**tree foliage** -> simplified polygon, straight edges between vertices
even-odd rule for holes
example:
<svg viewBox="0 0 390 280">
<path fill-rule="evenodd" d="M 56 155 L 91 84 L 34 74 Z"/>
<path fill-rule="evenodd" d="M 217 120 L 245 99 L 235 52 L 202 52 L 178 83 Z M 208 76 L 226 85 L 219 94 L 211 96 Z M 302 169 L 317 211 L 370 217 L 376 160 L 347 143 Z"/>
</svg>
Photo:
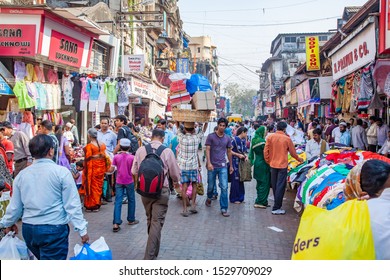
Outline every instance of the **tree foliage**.
<svg viewBox="0 0 390 280">
<path fill-rule="evenodd" d="M 230 98 L 231 104 L 231 112 L 234 113 L 241 114 L 245 117 L 252 117 L 254 114 L 255 107 L 253 104 L 253 97 L 257 95 L 256 90 L 247 88 L 237 83 L 230 83 L 225 87 L 225 91 Z"/>
</svg>

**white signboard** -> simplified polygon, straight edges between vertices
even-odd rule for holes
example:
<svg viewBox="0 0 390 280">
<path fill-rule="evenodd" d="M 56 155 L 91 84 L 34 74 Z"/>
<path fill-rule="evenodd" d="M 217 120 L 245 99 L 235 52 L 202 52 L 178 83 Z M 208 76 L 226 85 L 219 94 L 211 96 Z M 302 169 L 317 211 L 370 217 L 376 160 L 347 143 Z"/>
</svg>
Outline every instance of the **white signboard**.
<svg viewBox="0 0 390 280">
<path fill-rule="evenodd" d="M 145 58 L 144 54 L 139 54 L 141 55 L 125 55 L 124 58 L 124 68 L 125 74 L 137 73 L 141 73 L 144 72 L 145 64 Z"/>
<path fill-rule="evenodd" d="M 375 24 L 370 24 L 366 27 L 346 44 L 336 51 L 330 51 L 332 63 L 333 80 L 337 80 L 342 77 L 343 77 L 366 65 L 375 60 L 376 52 L 376 47 Z M 348 37 L 344 40 L 346 40 L 350 37 Z"/>
</svg>

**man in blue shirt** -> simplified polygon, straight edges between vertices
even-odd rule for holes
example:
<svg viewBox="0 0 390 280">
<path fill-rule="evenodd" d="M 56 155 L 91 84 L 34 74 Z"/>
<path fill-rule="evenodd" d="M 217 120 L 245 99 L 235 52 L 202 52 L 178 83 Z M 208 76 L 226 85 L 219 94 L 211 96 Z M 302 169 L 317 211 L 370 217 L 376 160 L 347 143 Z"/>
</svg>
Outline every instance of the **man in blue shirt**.
<svg viewBox="0 0 390 280">
<path fill-rule="evenodd" d="M 174 136 L 173 132 L 171 130 L 167 129 L 167 121 L 164 119 L 162 119 L 158 121 L 157 128 L 162 130 L 165 132 L 165 136 L 163 144 L 164 145 L 169 148 L 171 148 L 171 142 Z"/>
<path fill-rule="evenodd" d="M 339 125 L 341 135 L 340 138 L 340 143 L 346 146 L 350 147 L 351 145 L 351 135 L 349 131 L 347 129 L 347 124 L 345 122 L 341 122 Z"/>
<path fill-rule="evenodd" d="M 102 118 L 100 122 L 100 126 L 101 128 L 98 132 L 98 141 L 99 141 L 103 142 L 106 146 L 107 151 L 112 155 L 117 144 L 117 136 L 113 131 L 109 129 L 109 119 L 107 118 Z"/>
<path fill-rule="evenodd" d="M 79 195 L 74 180 L 70 171 L 66 168 L 55 164 L 52 159 L 54 155 L 54 142 L 51 136 L 43 134 L 39 134 L 32 139 L 29 143 L 29 148 L 32 156 L 35 160 L 31 166 L 21 171 L 14 181 L 13 188 L 13 194 L 10 203 L 7 208 L 6 213 L 0 222 L 0 227 L 6 227 L 5 232 L 14 231 L 17 235 L 18 231 L 17 222 L 21 217 L 23 223 L 22 234 L 28 248 L 35 256 L 39 260 L 67 260 L 69 241 L 69 228 L 68 223 L 70 222 L 81 237 L 81 242 L 85 243 L 89 241 L 89 237 L 87 234 L 87 222 L 84 218 Z"/>
</svg>

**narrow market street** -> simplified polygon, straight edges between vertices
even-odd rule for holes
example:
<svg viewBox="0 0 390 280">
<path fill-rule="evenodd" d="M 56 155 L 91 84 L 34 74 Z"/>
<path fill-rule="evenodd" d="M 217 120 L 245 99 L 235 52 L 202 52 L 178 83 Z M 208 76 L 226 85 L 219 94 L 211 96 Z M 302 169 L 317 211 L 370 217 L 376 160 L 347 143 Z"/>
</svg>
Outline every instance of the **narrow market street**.
<svg viewBox="0 0 390 280">
<path fill-rule="evenodd" d="M 255 209 L 253 205 L 256 194 L 255 181 L 245 183 L 245 204 L 229 204 L 230 218 L 225 218 L 220 214 L 219 201 L 213 201 L 210 208 L 205 206 L 206 195 L 197 196 L 198 214 L 193 214 L 186 218 L 181 216 L 182 206 L 181 200 L 171 194 L 167 216 L 163 229 L 159 260 L 206 260 L 210 259 L 217 260 L 233 259 L 240 260 L 259 260 L 263 259 L 274 260 L 285 260 L 290 259 L 294 241 L 299 222 L 299 217 L 293 208 L 293 201 L 296 191 L 287 191 L 285 197 L 283 208 L 286 209 L 286 215 L 271 215 L 271 208 L 265 209 Z M 126 223 L 127 204 L 122 206 L 122 217 L 123 223 L 120 231 L 115 234 L 112 230 L 112 224 L 114 201 L 102 206 L 99 212 L 83 212 L 89 224 L 87 228 L 91 243 L 103 235 L 112 252 L 114 260 L 139 260 L 143 259 L 147 238 L 145 212 L 139 195 L 136 194 L 136 217 L 141 223 L 131 226 Z M 70 236 L 69 252 L 68 257 L 72 257 L 75 244 L 80 242 L 79 236 L 72 230 Z M 203 165 L 203 182 L 206 183 L 207 175 L 205 167 Z M 273 226 L 284 231 L 278 232 L 268 228 Z M 271 198 L 268 203 L 273 204 Z M 272 190 L 270 195 L 272 199 Z"/>
</svg>

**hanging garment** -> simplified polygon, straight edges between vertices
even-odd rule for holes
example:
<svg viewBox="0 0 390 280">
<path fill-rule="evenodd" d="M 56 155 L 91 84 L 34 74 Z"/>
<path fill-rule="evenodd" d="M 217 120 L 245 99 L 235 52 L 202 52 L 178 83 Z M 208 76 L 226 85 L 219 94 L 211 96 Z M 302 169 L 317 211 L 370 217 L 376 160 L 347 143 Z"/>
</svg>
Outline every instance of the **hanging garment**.
<svg viewBox="0 0 390 280">
<path fill-rule="evenodd" d="M 360 96 L 360 92 L 361 76 L 361 72 L 360 70 L 356 72 L 355 72 L 354 76 L 353 87 L 353 94 L 351 100 L 350 107 L 350 111 L 351 113 L 355 113 L 357 110 L 358 103 L 358 99 Z"/>
<path fill-rule="evenodd" d="M 111 82 L 111 80 L 105 82 L 105 93 L 107 96 L 107 102 L 110 103 L 116 103 L 117 101 L 117 91 L 116 89 L 117 81 L 113 80 Z"/>
<path fill-rule="evenodd" d="M 20 80 L 24 80 L 24 77 L 25 79 L 27 73 L 26 71 L 26 67 L 24 62 L 19 61 L 15 61 L 14 66 L 14 74 L 16 81 Z"/>
<path fill-rule="evenodd" d="M 80 111 L 87 111 L 88 107 L 89 94 L 87 91 L 87 85 L 88 81 L 86 77 L 81 77 L 80 79 L 82 87 L 81 89 L 80 106 Z"/>
<path fill-rule="evenodd" d="M 106 102 L 107 98 L 105 91 L 105 80 L 99 80 L 100 88 L 100 92 L 98 102 L 98 112 L 101 113 L 105 111 Z"/>
<path fill-rule="evenodd" d="M 352 97 L 353 87 L 354 75 L 352 74 L 345 79 L 344 93 L 343 97 L 342 112 L 344 113 L 349 112 Z"/>
<path fill-rule="evenodd" d="M 372 99 L 368 108 L 369 109 L 376 109 L 381 110 L 384 106 L 383 102 L 381 100 L 377 91 L 376 90 Z"/>
<path fill-rule="evenodd" d="M 48 82 L 52 84 L 58 84 L 58 73 L 53 69 L 49 69 L 47 73 Z"/>
<path fill-rule="evenodd" d="M 88 107 L 88 111 L 91 112 L 96 112 L 98 108 L 98 100 L 89 100 Z"/>
<path fill-rule="evenodd" d="M 36 102 L 33 98 L 29 96 L 26 84 L 24 80 L 20 80 L 15 83 L 13 90 L 13 91 L 18 100 L 19 107 L 20 109 L 31 108 L 35 106 L 36 106 Z"/>
<path fill-rule="evenodd" d="M 62 87 L 63 91 L 64 103 L 66 105 L 72 105 L 73 103 L 73 98 L 72 94 L 73 86 L 73 81 L 71 80 L 72 76 L 72 75 L 63 74 L 62 79 Z"/>
<path fill-rule="evenodd" d="M 115 118 L 116 115 L 115 110 L 115 103 L 109 103 L 110 113 L 110 118 Z"/>
<path fill-rule="evenodd" d="M 34 83 L 27 81 L 26 82 L 26 86 L 28 91 L 28 95 L 36 101 L 38 97 L 38 92 L 36 87 Z"/>
<path fill-rule="evenodd" d="M 346 79 L 342 78 L 337 82 L 337 88 L 336 105 L 336 113 L 341 113 L 342 111 L 343 100 L 344 94 L 345 80 Z"/>
<path fill-rule="evenodd" d="M 30 82 L 32 81 L 34 81 L 32 82 L 37 81 L 37 77 L 35 72 L 34 67 L 32 64 L 27 64 L 26 67 L 26 75 L 25 79 L 26 81 L 30 81 Z"/>
<path fill-rule="evenodd" d="M 128 84 L 126 80 L 122 80 L 117 83 L 118 102 L 118 106 L 125 107 L 129 105 L 129 88 Z"/>
<path fill-rule="evenodd" d="M 33 126 L 34 128 L 34 117 L 31 111 L 24 111 L 23 113 L 22 124 L 25 123 L 25 124 L 29 124 L 30 125 L 31 133 L 29 134 L 33 134 L 31 135 L 35 136 L 35 131 L 32 130 Z"/>
<path fill-rule="evenodd" d="M 35 75 L 37 79 L 36 81 L 42 83 L 46 82 L 45 81 L 45 78 L 43 69 L 40 66 L 36 65 L 34 66 L 35 74 Z"/>
<path fill-rule="evenodd" d="M 118 115 L 125 115 L 126 107 L 124 106 L 118 106 Z"/>
<path fill-rule="evenodd" d="M 47 110 L 54 110 L 53 96 L 53 92 L 51 84 L 43 84 L 43 86 L 46 90 L 46 102 L 45 106 Z"/>
<path fill-rule="evenodd" d="M 47 98 L 47 93 L 46 88 L 43 86 L 44 85 L 38 82 L 33 83 L 35 84 L 37 91 L 38 95 L 37 96 L 37 102 L 36 109 L 39 110 L 46 110 Z"/>
<path fill-rule="evenodd" d="M 21 124 L 22 122 L 23 117 L 22 113 L 18 112 L 9 112 L 9 114 L 7 116 L 7 121 L 11 123 L 13 126 L 17 126 Z"/>
<path fill-rule="evenodd" d="M 361 79 L 360 96 L 358 100 L 358 110 L 367 110 L 372 98 L 374 94 L 373 78 L 372 75 L 371 66 L 369 66 L 364 68 L 363 67 Z"/>
<path fill-rule="evenodd" d="M 73 76 L 71 79 L 73 83 L 72 95 L 73 97 L 73 106 L 74 106 L 77 113 L 80 112 L 80 108 L 81 94 L 82 84 L 80 80 L 80 76 Z"/>
<path fill-rule="evenodd" d="M 100 81 L 95 78 L 91 78 L 93 79 L 88 79 L 87 84 L 87 91 L 89 95 L 89 100 L 95 100 L 95 101 L 99 99 L 100 89 Z"/>
</svg>

